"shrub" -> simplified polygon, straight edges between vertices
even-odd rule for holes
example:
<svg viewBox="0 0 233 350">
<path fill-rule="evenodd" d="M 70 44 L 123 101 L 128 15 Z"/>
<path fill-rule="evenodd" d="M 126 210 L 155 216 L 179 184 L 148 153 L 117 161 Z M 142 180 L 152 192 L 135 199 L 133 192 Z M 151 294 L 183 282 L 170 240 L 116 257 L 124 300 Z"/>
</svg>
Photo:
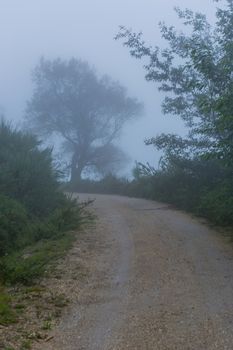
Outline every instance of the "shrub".
<svg viewBox="0 0 233 350">
<path fill-rule="evenodd" d="M 231 182 L 225 182 L 218 186 L 213 190 L 204 194 L 201 198 L 200 203 L 198 209 L 199 214 L 206 217 L 213 222 L 219 225 L 233 225 L 233 187 Z"/>
<path fill-rule="evenodd" d="M 0 325 L 5 326 L 7 326 L 12 323 L 15 323 L 17 320 L 16 314 L 12 308 L 11 303 L 11 299 L 9 295 L 5 293 L 2 287 L 0 285 Z"/>
<path fill-rule="evenodd" d="M 53 165 L 51 149 L 41 149 L 41 143 L 34 136 L 15 129 L 5 122 L 3 120 L 0 124 L 0 193 L 17 200 L 25 206 L 29 213 L 33 215 L 42 217 L 49 214 L 58 206 L 58 202 L 62 201 L 63 195 L 59 190 L 59 181 L 58 183 L 59 174 Z"/>
<path fill-rule="evenodd" d="M 65 231 L 78 228 L 86 219 L 88 215 L 84 209 L 88 203 L 80 204 L 68 198 L 60 191 L 59 174 L 53 164 L 51 153 L 49 149 L 42 150 L 40 142 L 33 136 L 13 128 L 3 120 L 0 124 L 0 277 L 4 282 L 13 283 L 19 282 L 26 284 L 43 274 L 49 261 L 55 258 L 65 250 L 71 242 L 70 235 L 64 235 Z"/>
<path fill-rule="evenodd" d="M 68 184 L 66 186 L 67 189 L 73 191 L 84 193 L 99 193 L 118 194 L 124 194 L 125 192 L 125 188 L 128 182 L 126 179 L 122 178 L 118 178 L 115 176 L 111 174 L 110 174 L 99 180 L 97 181 L 88 179 L 84 179 L 76 183 Z"/>
<path fill-rule="evenodd" d="M 30 285 L 38 278 L 43 275 L 45 271 L 49 268 L 48 264 L 55 260 L 63 255 L 68 248 L 70 248 L 74 238 L 74 235 L 70 234 L 61 234 L 56 236 L 54 240 L 53 239 L 45 240 L 40 240 L 39 242 L 20 251 L 7 255 L 0 260 L 0 278 L 3 283 L 13 284 L 18 283 L 26 285 Z"/>
<path fill-rule="evenodd" d="M 23 241 L 25 236 L 30 236 L 30 227 L 26 211 L 24 207 L 18 202 L 12 199 L 5 197 L 7 196 L 0 195 L 0 256 L 4 255 L 11 250 L 16 248 L 19 240 Z"/>
</svg>

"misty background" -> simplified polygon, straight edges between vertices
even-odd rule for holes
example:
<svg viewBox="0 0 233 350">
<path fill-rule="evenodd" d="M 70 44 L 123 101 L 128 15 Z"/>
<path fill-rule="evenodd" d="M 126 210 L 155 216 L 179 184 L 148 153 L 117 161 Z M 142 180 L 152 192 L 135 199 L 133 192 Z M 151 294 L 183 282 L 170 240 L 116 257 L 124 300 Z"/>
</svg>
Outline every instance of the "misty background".
<svg viewBox="0 0 233 350">
<path fill-rule="evenodd" d="M 113 39 L 117 33 L 119 25 L 123 25 L 137 31 L 143 31 L 145 40 L 152 44 L 162 46 L 158 25 L 160 21 L 180 27 L 180 23 L 174 11 L 174 6 L 193 9 L 207 14 L 208 20 L 213 21 L 215 6 L 211 0 L 141 0 L 101 0 L 95 1 L 85 0 L 49 0 L 32 1 L 26 0 L 0 0 L 0 40 L 1 44 L 0 67 L 0 105 L 5 117 L 21 125 L 23 119 L 26 101 L 30 99 L 32 92 L 31 72 L 42 56 L 49 59 L 54 59 L 59 56 L 64 59 L 75 57 L 87 60 L 90 64 L 95 66 L 100 75 L 107 74 L 127 87 L 130 96 L 137 98 L 145 104 L 145 113 L 142 118 L 129 124 L 123 131 L 120 144 L 129 155 L 132 161 L 127 170 L 128 175 L 135 160 L 156 165 L 160 156 L 152 147 L 145 146 L 143 142 L 145 138 L 154 136 L 163 132 L 167 133 L 171 132 L 184 135 L 186 131 L 181 120 L 173 116 L 163 116 L 160 107 L 163 95 L 158 92 L 155 84 L 146 82 L 144 78 L 144 71 L 140 62 L 131 58 L 128 51 L 121 43 Z"/>
</svg>

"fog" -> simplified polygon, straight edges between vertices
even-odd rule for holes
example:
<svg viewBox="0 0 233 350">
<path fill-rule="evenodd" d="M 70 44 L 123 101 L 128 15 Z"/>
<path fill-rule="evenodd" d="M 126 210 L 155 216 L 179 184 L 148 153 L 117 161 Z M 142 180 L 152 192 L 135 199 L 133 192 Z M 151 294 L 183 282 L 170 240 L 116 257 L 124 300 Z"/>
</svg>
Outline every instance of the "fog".
<svg viewBox="0 0 233 350">
<path fill-rule="evenodd" d="M 124 25 L 134 30 L 143 32 L 145 40 L 152 44 L 163 45 L 159 36 L 158 22 L 162 21 L 181 28 L 173 9 L 175 6 L 186 7 L 206 13 L 209 19 L 213 20 L 216 5 L 210 0 L 146 0 L 142 1 L 136 0 L 82 0 L 42 0 L 38 1 L 22 0 L 0 0 L 0 40 L 1 44 L 0 67 L 0 105 L 6 117 L 20 124 L 23 119 L 26 102 L 30 97 L 32 93 L 31 72 L 42 55 L 51 59 L 59 57 L 67 59 L 74 57 L 85 59 L 95 66 L 100 74 L 108 74 L 128 88 L 129 96 L 135 96 L 145 104 L 145 112 L 143 117 L 125 128 L 120 143 L 129 155 L 132 161 L 127 171 L 129 174 L 130 168 L 135 160 L 157 164 L 159 156 L 153 148 L 144 146 L 143 140 L 147 137 L 154 136 L 162 132 L 172 132 L 185 134 L 185 128 L 181 121 L 173 116 L 163 116 L 160 107 L 163 95 L 158 92 L 155 84 L 146 82 L 144 76 L 143 63 L 130 57 L 128 49 L 123 47 L 122 43 L 113 39 L 117 32 L 119 25 Z"/>
</svg>

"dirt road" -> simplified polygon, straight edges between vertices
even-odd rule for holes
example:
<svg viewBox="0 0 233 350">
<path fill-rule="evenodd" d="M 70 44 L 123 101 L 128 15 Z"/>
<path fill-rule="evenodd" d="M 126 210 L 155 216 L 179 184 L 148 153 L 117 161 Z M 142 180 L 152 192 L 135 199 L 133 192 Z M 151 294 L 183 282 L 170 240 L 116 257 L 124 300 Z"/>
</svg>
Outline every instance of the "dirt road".
<svg viewBox="0 0 233 350">
<path fill-rule="evenodd" d="M 53 333 L 54 339 L 48 344 L 43 344 L 41 349 L 68 350 L 123 350 L 128 349 L 137 350 L 233 350 L 233 247 L 219 235 L 188 215 L 169 208 L 164 204 L 138 199 L 131 199 L 123 197 L 95 195 L 96 200 L 94 206 L 99 219 L 96 227 L 90 234 L 89 240 L 93 239 L 96 245 L 96 255 L 90 258 L 91 272 L 87 283 L 80 291 L 78 298 L 68 309 L 59 326 Z"/>
</svg>

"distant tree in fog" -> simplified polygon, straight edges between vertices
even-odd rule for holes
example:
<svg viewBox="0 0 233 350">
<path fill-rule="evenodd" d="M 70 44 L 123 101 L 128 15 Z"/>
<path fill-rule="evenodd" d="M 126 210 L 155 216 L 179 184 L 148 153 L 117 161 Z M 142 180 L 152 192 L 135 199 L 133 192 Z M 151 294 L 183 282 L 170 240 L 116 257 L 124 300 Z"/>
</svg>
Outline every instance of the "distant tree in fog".
<svg viewBox="0 0 233 350">
<path fill-rule="evenodd" d="M 86 62 L 76 59 L 65 61 L 58 59 L 52 61 L 41 59 L 40 62 L 33 72 L 33 78 L 34 88 L 33 95 L 27 106 L 26 119 L 37 133 L 43 134 L 47 136 L 54 134 L 62 136 L 64 143 L 64 150 L 71 155 L 71 181 L 79 181 L 83 171 L 90 171 L 104 174 L 110 170 L 125 159 L 125 154 L 113 143 L 119 135 L 125 123 L 139 115 L 143 107 L 136 99 L 127 97 L 126 89 L 118 83 L 113 81 L 107 76 L 99 77 L 93 68 Z"/>
</svg>

